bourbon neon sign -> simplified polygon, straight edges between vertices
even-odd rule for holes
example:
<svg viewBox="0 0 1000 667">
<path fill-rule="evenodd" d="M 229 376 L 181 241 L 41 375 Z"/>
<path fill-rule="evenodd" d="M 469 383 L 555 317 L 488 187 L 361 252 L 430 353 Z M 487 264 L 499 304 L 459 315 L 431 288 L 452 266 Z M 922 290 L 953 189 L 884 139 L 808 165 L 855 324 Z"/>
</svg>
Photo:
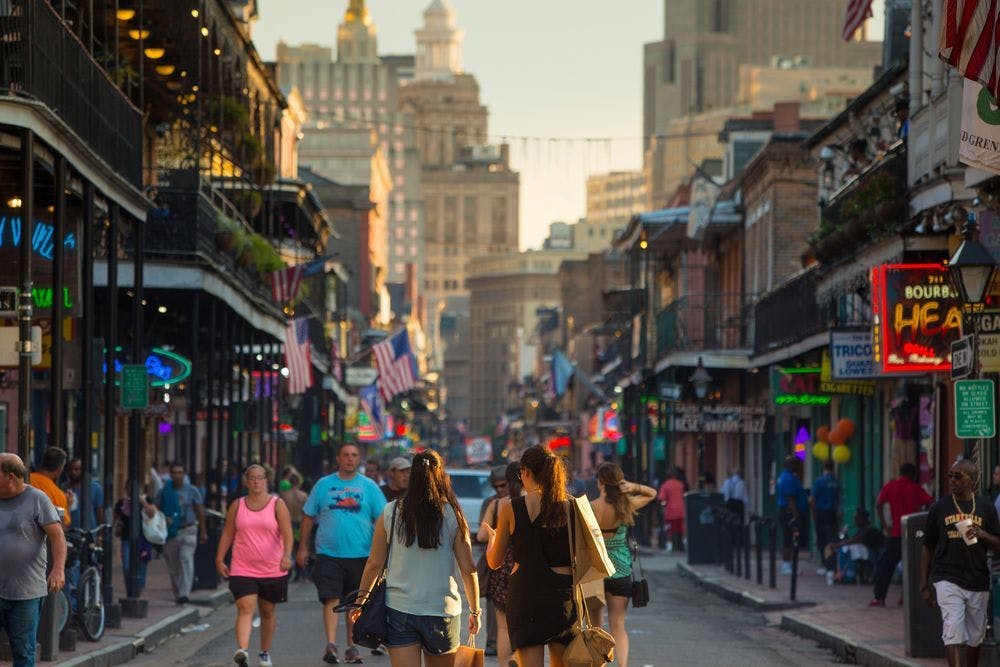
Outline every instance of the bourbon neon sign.
<svg viewBox="0 0 1000 667">
<path fill-rule="evenodd" d="M 948 282 L 947 268 L 939 264 L 900 264 L 874 267 L 871 272 L 874 317 L 873 322 L 873 350 L 876 362 L 884 373 L 901 373 L 947 371 L 951 369 L 950 344 L 961 335 L 961 299 Z"/>
</svg>

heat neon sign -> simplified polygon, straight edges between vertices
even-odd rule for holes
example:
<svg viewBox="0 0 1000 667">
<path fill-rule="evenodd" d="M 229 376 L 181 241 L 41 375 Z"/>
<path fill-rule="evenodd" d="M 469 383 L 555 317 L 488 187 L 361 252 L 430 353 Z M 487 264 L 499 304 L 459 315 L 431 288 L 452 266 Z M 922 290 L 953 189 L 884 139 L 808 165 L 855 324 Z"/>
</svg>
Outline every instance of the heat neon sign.
<svg viewBox="0 0 1000 667">
<path fill-rule="evenodd" d="M 949 284 L 947 270 L 942 264 L 899 264 L 874 267 L 871 271 L 873 313 L 873 352 L 875 361 L 884 373 L 901 373 L 947 371 L 951 369 L 950 348 L 952 342 L 961 335 L 961 303 L 959 295 Z"/>
</svg>

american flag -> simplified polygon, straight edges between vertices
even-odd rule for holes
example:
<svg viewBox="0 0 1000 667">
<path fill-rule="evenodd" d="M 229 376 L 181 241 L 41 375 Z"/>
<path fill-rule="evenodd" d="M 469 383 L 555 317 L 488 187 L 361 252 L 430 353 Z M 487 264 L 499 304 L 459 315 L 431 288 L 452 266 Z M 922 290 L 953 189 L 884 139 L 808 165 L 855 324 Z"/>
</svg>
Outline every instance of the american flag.
<svg viewBox="0 0 1000 667">
<path fill-rule="evenodd" d="M 286 365 L 289 371 L 289 394 L 300 394 L 312 387 L 314 379 L 311 358 L 310 342 L 308 332 L 308 319 L 303 317 L 294 319 L 288 322 L 285 337 L 285 351 Z"/>
<path fill-rule="evenodd" d="M 848 4 L 842 36 L 845 41 L 851 41 L 855 33 L 868 18 L 872 17 L 871 6 L 874 0 L 848 0 Z"/>
<path fill-rule="evenodd" d="M 383 398 L 387 403 L 396 395 L 407 391 L 415 387 L 418 374 L 416 368 L 415 358 L 412 352 L 406 328 L 374 346 L 373 351 L 379 372 L 379 383 Z"/>
<path fill-rule="evenodd" d="M 998 30 L 999 0 L 944 0 L 943 28 L 940 36 L 939 55 L 966 78 L 984 84 L 996 99 L 1000 94 L 1000 65 L 997 54 L 1000 37 Z"/>
<path fill-rule="evenodd" d="M 302 279 L 303 271 L 303 264 L 285 268 L 273 272 L 271 276 L 271 282 L 272 296 L 275 302 L 281 303 L 293 300 L 297 297 Z"/>
</svg>

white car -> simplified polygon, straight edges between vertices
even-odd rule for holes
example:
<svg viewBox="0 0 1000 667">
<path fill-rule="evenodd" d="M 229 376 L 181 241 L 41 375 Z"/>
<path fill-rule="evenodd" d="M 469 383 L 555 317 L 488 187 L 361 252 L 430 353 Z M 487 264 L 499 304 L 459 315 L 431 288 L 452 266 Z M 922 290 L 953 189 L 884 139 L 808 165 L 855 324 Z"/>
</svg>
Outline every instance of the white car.
<svg viewBox="0 0 1000 667">
<path fill-rule="evenodd" d="M 490 469 L 447 469 L 446 471 L 450 476 L 453 490 L 457 498 L 471 530 L 473 542 L 475 543 L 475 536 L 478 531 L 480 509 L 484 500 L 495 494 L 490 482 Z"/>
</svg>

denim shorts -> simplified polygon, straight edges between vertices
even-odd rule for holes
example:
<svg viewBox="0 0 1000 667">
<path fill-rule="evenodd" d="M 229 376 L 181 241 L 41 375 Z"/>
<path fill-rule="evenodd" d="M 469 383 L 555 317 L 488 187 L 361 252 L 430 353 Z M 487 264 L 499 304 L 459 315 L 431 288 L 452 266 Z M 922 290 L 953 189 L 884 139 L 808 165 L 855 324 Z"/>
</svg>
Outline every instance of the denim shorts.
<svg viewBox="0 0 1000 667">
<path fill-rule="evenodd" d="M 387 608 L 387 635 L 386 646 L 390 648 L 399 648 L 416 644 L 420 644 L 424 651 L 433 655 L 447 654 L 456 651 L 460 642 L 460 634 L 461 616 L 446 617 L 422 615 L 415 615 Z"/>
</svg>

